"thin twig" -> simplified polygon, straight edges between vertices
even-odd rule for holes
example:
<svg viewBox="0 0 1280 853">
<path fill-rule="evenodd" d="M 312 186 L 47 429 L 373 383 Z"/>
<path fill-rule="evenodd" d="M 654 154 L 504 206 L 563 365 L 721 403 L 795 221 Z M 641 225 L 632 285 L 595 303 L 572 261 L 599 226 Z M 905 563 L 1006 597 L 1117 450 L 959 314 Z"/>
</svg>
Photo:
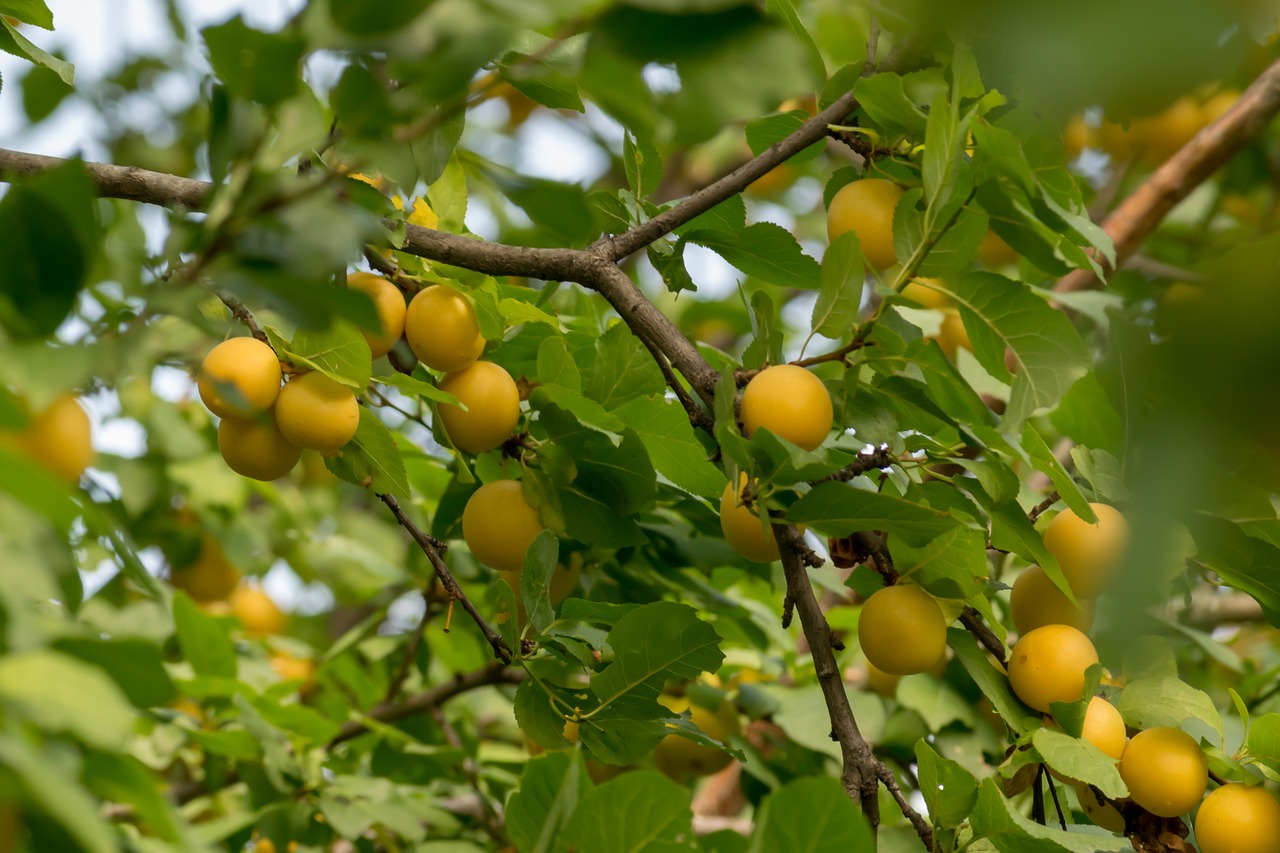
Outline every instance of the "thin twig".
<svg viewBox="0 0 1280 853">
<path fill-rule="evenodd" d="M 702 430 L 714 440 L 714 421 L 710 414 L 693 399 L 675 374 L 665 356 L 652 342 L 645 338 L 640 338 L 641 342 L 645 345 L 657 365 L 663 374 L 665 381 L 685 410 L 691 423 Z"/>
<path fill-rule="evenodd" d="M 960 618 L 961 623 L 996 660 L 1002 668 L 1006 666 L 1005 647 L 991 629 L 987 627 L 980 614 L 973 606 L 966 605 L 962 611 Z"/>
<path fill-rule="evenodd" d="M 401 526 L 405 528 L 429 560 L 438 578 L 445 588 L 451 600 L 460 603 L 482 632 L 499 659 L 510 664 L 512 652 L 498 631 L 488 623 L 462 589 L 443 560 L 441 554 L 445 548 L 444 543 L 419 528 L 405 513 L 394 496 L 380 493 L 379 498 L 387 505 Z"/>
<path fill-rule="evenodd" d="M 1260 136 L 1280 109 L 1280 60 L 1267 68 L 1222 116 L 1204 128 L 1190 141 L 1151 174 L 1149 178 L 1113 210 L 1101 225 L 1113 242 L 1118 263 L 1123 263 L 1159 225 L 1174 207 L 1244 147 Z M 1099 282 L 1092 270 L 1082 269 L 1072 272 L 1058 281 L 1054 290 L 1068 292 L 1098 287 Z"/>
<path fill-rule="evenodd" d="M 268 337 L 256 322 L 251 313 L 241 300 L 231 295 L 219 292 L 217 295 L 230 311 L 232 316 L 248 328 L 254 338 L 267 345 L 271 345 Z"/>
<path fill-rule="evenodd" d="M 1028 520 L 1033 524 L 1038 520 L 1041 515 L 1060 499 L 1059 493 L 1055 490 L 1048 495 L 1028 512 Z"/>
</svg>

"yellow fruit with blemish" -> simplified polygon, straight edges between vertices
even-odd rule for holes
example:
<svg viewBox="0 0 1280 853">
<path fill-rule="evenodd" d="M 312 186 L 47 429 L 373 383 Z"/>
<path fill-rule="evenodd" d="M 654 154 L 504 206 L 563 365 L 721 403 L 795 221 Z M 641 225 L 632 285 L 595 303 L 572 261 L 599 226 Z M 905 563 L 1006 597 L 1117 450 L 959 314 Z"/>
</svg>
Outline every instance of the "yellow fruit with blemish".
<svg viewBox="0 0 1280 853">
<path fill-rule="evenodd" d="M 200 397 L 208 409 L 219 417 L 251 418 L 268 410 L 275 402 L 279 393 L 282 376 L 279 360 L 270 346 L 252 337 L 236 337 L 224 341 L 216 346 L 206 355 L 199 368 L 197 382 Z"/>
<path fill-rule="evenodd" d="M 1052 702 L 1076 702 L 1083 697 L 1086 669 L 1099 662 L 1096 650 L 1089 638 L 1077 629 L 1067 625 L 1047 625 L 1031 631 L 1020 638 L 1011 651 L 1008 664 L 1008 675 L 1013 692 L 1025 703 L 1036 710 L 1048 713 Z"/>
</svg>

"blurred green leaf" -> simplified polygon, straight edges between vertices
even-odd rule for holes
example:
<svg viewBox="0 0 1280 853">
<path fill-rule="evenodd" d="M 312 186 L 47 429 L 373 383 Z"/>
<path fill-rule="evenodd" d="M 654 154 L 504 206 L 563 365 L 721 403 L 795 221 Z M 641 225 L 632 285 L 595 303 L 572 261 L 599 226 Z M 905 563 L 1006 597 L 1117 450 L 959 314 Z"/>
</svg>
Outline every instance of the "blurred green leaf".
<svg viewBox="0 0 1280 853">
<path fill-rule="evenodd" d="M 856 531 L 883 530 L 917 546 L 926 544 L 938 536 L 955 528 L 960 523 L 949 514 L 890 494 L 864 490 L 842 482 L 826 482 L 818 485 L 793 505 L 788 513 L 788 521 L 806 524 L 830 536 L 846 536 Z"/>
<path fill-rule="evenodd" d="M 294 31 L 287 30 L 276 33 L 268 33 L 248 27 L 239 15 L 221 25 L 205 28 L 202 32 L 214 71 L 231 92 L 269 106 L 280 103 L 295 94 L 301 82 L 297 68 L 307 48 L 301 36 Z"/>
<path fill-rule="evenodd" d="M 805 850 L 814 853 L 848 853 L 855 850 L 873 850 L 875 845 L 873 833 L 865 818 L 854 805 L 838 782 L 832 778 L 809 778 L 796 780 L 772 792 L 764 802 L 753 837 L 753 850 Z"/>
</svg>

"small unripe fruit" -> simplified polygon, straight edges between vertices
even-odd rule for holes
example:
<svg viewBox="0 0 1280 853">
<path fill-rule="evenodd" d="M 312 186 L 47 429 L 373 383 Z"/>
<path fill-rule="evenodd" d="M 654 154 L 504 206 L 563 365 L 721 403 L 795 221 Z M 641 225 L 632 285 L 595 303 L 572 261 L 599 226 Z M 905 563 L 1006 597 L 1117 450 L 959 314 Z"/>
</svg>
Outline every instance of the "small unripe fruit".
<svg viewBox="0 0 1280 853">
<path fill-rule="evenodd" d="M 33 418 L 24 435 L 26 447 L 31 456 L 61 479 L 74 486 L 78 483 L 85 470 L 94 461 L 95 453 L 92 443 L 92 428 L 88 416 L 75 396 L 67 393 L 57 397 L 41 412 Z"/>
<path fill-rule="evenodd" d="M 364 272 L 356 272 L 348 275 L 348 287 L 367 293 L 373 301 L 381 327 L 377 331 L 364 329 L 362 333 L 370 347 L 372 357 L 376 359 L 390 351 L 401 337 L 404 330 L 407 308 L 403 295 L 395 285 L 381 276 Z"/>
<path fill-rule="evenodd" d="M 681 736 L 673 734 L 665 737 L 655 749 L 654 756 L 658 769 L 671 778 L 682 783 L 693 777 L 706 776 L 720 771 L 733 762 L 732 756 L 716 748 L 695 743 Z M 725 699 L 717 709 L 709 709 L 697 704 L 691 704 L 688 698 L 661 694 L 657 700 L 677 715 L 689 709 L 691 721 L 709 737 L 724 742 L 741 731 L 737 712 L 733 705 Z"/>
<path fill-rule="evenodd" d="M 844 186 L 833 196 L 829 205 L 827 222 L 829 239 L 833 241 L 848 231 L 856 232 L 866 262 L 875 270 L 883 270 L 897 262 L 894 246 L 893 227 L 895 207 L 905 191 L 892 181 L 872 178 L 854 181 Z"/>
<path fill-rule="evenodd" d="M 527 550 L 544 528 L 538 511 L 525 500 L 521 483 L 514 480 L 500 480 L 483 485 L 472 494 L 464 509 L 462 521 L 463 537 L 475 558 L 491 568 L 505 572 L 521 572 Z"/>
<path fill-rule="evenodd" d="M 1280 848 L 1280 804 L 1264 787 L 1233 783 L 1222 786 L 1210 793 L 1201 803 L 1195 819 L 1196 841 L 1202 853 L 1276 853 Z"/>
<path fill-rule="evenodd" d="M 766 368 L 752 378 L 742 393 L 741 416 L 746 434 L 750 438 L 758 428 L 765 428 L 807 450 L 814 450 L 823 443 L 831 430 L 833 421 L 833 408 L 830 396 L 823 382 L 803 367 L 785 364 Z"/>
<path fill-rule="evenodd" d="M 1207 761 L 1197 742 L 1181 730 L 1169 727 L 1155 727 L 1138 733 L 1129 742 L 1120 761 L 1119 772 L 1129 789 L 1131 799 L 1144 809 L 1160 817 L 1175 817 L 1186 813 L 1199 803 L 1207 786 Z"/>
<path fill-rule="evenodd" d="M 466 411 L 457 406 L 442 403 L 437 406 L 437 413 L 449 438 L 458 449 L 470 453 L 482 453 L 496 448 L 512 435 L 519 419 L 520 403 L 518 387 L 506 370 L 492 362 L 478 361 L 463 369 L 443 377 L 439 384 L 439 389 L 452 395 L 467 407 Z"/>
<path fill-rule="evenodd" d="M 1073 702 L 1081 699 L 1084 691 L 1086 669 L 1099 662 L 1097 652 L 1089 638 L 1077 629 L 1066 625 L 1048 625 L 1036 629 L 1022 636 L 1011 651 L 1008 666 L 1010 684 L 1014 692 L 1024 703 L 1037 710 L 1048 713 L 1052 702 Z"/>
<path fill-rule="evenodd" d="M 720 523 L 726 541 L 738 554 L 751 561 L 765 563 L 780 559 L 778 544 L 771 528 L 765 530 L 757 513 L 740 503 L 741 487 L 746 484 L 747 476 L 744 471 L 739 477 L 739 488 L 735 490 L 732 483 L 726 484 L 720 503 Z"/>
<path fill-rule="evenodd" d="M 260 586 L 256 585 L 242 585 L 236 588 L 230 598 L 232 611 L 242 624 L 248 634 L 258 636 L 276 635 L 283 632 L 287 623 L 287 617 L 270 596 Z"/>
<path fill-rule="evenodd" d="M 411 348 L 422 363 L 434 370 L 452 372 L 462 370 L 480 357 L 485 343 L 480 333 L 473 306 L 460 291 L 446 285 L 434 285 L 419 292 L 409 304 L 405 320 L 405 335 Z"/>
<path fill-rule="evenodd" d="M 875 591 L 864 604 L 858 619 L 858 638 L 864 654 L 872 665 L 891 675 L 907 675 L 927 671 L 945 653 L 947 621 L 937 601 L 921 587 L 909 584 L 897 584 Z"/>
<path fill-rule="evenodd" d="M 1091 698 L 1087 708 L 1081 738 L 1091 743 L 1108 756 L 1118 761 L 1122 757 L 1126 742 L 1126 728 L 1122 717 L 1117 709 L 1105 699 L 1096 696 Z"/>
<path fill-rule="evenodd" d="M 359 405 L 351 389 L 321 373 L 312 371 L 292 378 L 281 391 L 275 407 L 275 419 L 285 438 L 299 447 L 329 454 L 338 451 L 354 437 L 359 423 Z"/>
<path fill-rule="evenodd" d="M 240 572 L 228 561 L 220 544 L 210 534 L 202 534 L 200 551 L 192 562 L 182 567 L 171 567 L 169 580 L 174 587 L 185 591 L 195 600 L 201 602 L 221 601 L 227 598 L 241 580 Z"/>
<path fill-rule="evenodd" d="M 218 428 L 218 448 L 228 467 L 243 476 L 262 481 L 276 480 L 291 471 L 301 457 L 302 449 L 286 439 L 272 416 L 266 415 L 252 420 L 243 420 L 227 417 L 222 419 Z"/>
<path fill-rule="evenodd" d="M 1010 607 L 1013 620 L 1019 634 L 1024 635 L 1037 628 L 1053 624 L 1063 624 L 1072 626 L 1083 632 L 1087 632 L 1091 626 L 1094 618 L 1094 601 L 1081 599 L 1080 606 L 1075 605 L 1057 588 L 1040 566 L 1032 566 L 1020 573 L 1015 580 L 1010 597 Z"/>
<path fill-rule="evenodd" d="M 252 337 L 239 337 L 229 339 L 217 345 L 207 354 L 200 366 L 197 383 L 200 396 L 207 408 L 217 416 L 247 419 L 268 410 L 276 400 L 279 393 L 282 374 L 278 359 L 271 347 Z"/>
<path fill-rule="evenodd" d="M 1108 505 L 1093 502 L 1092 507 L 1097 517 L 1097 524 L 1088 524 L 1068 508 L 1054 517 L 1045 530 L 1044 543 L 1046 548 L 1057 560 L 1072 590 L 1079 598 L 1093 598 L 1102 592 L 1111 581 L 1127 546 L 1129 537 L 1129 526 L 1123 515 Z"/>
</svg>

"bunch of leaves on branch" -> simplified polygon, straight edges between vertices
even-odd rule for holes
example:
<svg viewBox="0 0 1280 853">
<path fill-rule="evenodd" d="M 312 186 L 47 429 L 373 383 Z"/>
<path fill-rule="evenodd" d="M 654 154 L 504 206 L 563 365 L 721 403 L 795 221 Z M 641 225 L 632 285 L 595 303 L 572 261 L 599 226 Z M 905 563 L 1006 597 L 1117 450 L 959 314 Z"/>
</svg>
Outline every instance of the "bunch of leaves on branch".
<svg viewBox="0 0 1280 853">
<path fill-rule="evenodd" d="M 259 15 L 209 21 L 190 4 L 166 4 L 172 43 L 87 80 L 58 51 L 46 0 L 0 0 L 0 94 L 34 131 L 93 115 L 86 151 L 0 151 L 0 853 L 222 851 L 317 853 L 748 851 L 1275 853 L 1280 847 L 1280 514 L 1280 396 L 1265 378 L 1280 371 L 1277 204 L 1280 80 L 1275 10 L 1256 0 L 1088 0 L 1072 5 L 801 0 L 298 1 L 271 27 Z"/>
</svg>

